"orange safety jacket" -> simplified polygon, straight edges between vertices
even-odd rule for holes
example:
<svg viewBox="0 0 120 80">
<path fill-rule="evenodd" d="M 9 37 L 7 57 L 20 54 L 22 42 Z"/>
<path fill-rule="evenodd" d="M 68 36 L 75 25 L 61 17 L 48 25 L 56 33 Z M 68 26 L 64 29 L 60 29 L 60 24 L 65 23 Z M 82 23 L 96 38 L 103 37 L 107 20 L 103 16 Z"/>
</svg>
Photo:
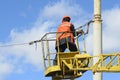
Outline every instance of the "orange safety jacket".
<svg viewBox="0 0 120 80">
<path fill-rule="evenodd" d="M 71 23 L 69 22 L 61 22 L 63 23 L 59 25 L 57 32 L 56 39 L 59 40 L 60 40 L 64 38 L 70 37 L 70 42 L 74 43 L 72 42 L 74 42 L 74 38 L 73 34 L 71 30 Z"/>
</svg>

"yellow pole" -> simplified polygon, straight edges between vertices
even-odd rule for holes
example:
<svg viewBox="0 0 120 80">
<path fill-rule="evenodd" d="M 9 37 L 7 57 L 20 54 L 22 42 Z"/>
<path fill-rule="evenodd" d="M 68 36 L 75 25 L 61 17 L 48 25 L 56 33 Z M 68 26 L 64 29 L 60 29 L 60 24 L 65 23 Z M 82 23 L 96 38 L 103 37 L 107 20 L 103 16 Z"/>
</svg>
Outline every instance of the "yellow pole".
<svg viewBox="0 0 120 80">
<path fill-rule="evenodd" d="M 93 42 L 93 49 L 94 47 L 93 54 L 94 56 L 98 55 L 102 53 L 102 26 L 101 13 L 101 0 L 94 0 L 94 18 L 93 31 L 93 37 L 94 35 Z M 96 72 L 93 76 L 93 80 L 102 80 L 102 73 L 100 73 Z M 98 60 L 100 58 L 94 58 L 93 60 L 93 64 L 95 64 Z"/>
</svg>

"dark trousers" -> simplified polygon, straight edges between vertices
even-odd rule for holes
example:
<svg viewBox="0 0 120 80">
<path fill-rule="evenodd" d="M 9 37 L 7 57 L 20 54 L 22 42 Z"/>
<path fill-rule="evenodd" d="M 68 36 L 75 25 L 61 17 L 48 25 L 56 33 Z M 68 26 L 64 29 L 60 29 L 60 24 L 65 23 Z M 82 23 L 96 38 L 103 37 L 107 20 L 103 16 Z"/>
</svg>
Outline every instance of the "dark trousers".
<svg viewBox="0 0 120 80">
<path fill-rule="evenodd" d="M 56 50 L 58 52 L 58 49 L 59 49 L 59 52 L 64 52 L 67 47 L 70 51 L 77 51 L 77 47 L 76 47 L 76 44 L 68 42 L 68 44 L 67 43 L 64 43 L 65 44 L 59 45 L 59 46 L 56 46 Z M 67 46 L 68 45 L 68 46 Z"/>
</svg>

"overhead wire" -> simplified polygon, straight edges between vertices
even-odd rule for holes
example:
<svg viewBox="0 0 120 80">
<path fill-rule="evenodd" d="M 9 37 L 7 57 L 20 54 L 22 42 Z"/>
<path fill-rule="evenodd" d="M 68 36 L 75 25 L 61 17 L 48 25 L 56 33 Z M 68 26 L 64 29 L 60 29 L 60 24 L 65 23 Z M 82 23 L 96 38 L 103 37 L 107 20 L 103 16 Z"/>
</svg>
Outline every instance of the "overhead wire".
<svg viewBox="0 0 120 80">
<path fill-rule="evenodd" d="M 0 47 L 5 47 L 16 46 L 25 45 L 29 44 L 30 45 L 34 43 L 41 42 L 42 38 L 44 38 L 44 36 L 48 34 L 48 33 L 44 35 L 40 40 L 32 41 L 28 43 L 24 43 L 14 44 L 2 45 L 0 45 Z M 88 25 L 92 22 L 94 21 L 92 20 L 89 21 L 85 24 L 77 28 L 76 29 L 76 30 L 86 26 L 87 25 Z M 54 31 L 53 33 L 55 33 Z"/>
<path fill-rule="evenodd" d="M 30 43 L 20 43 L 18 44 L 12 44 L 4 45 L 0 45 L 0 47 L 8 47 L 15 46 L 26 45 Z"/>
</svg>

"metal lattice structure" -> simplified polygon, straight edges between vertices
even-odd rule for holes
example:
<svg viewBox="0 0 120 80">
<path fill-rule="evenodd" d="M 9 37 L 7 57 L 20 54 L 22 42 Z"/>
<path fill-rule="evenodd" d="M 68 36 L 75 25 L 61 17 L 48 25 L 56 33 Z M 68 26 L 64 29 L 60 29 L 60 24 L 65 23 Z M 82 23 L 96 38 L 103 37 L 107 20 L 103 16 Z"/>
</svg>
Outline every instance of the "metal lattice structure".
<svg viewBox="0 0 120 80">
<path fill-rule="evenodd" d="M 41 40 L 42 50 L 43 55 L 43 59 L 45 74 L 46 77 L 50 77 L 51 76 L 53 80 L 68 79 L 74 80 L 74 79 L 79 77 L 82 76 L 83 73 L 89 70 L 92 70 L 93 73 L 98 72 L 120 72 L 120 55 L 119 51 L 118 53 L 105 54 L 101 54 L 96 56 L 91 56 L 90 54 L 86 53 L 85 41 L 83 41 L 84 43 L 84 50 L 82 51 L 79 50 L 79 45 L 78 38 L 79 38 L 77 35 L 76 40 L 76 44 L 78 48 L 78 51 L 74 52 L 67 51 L 65 52 L 58 52 L 56 53 L 54 49 L 55 41 L 56 41 L 55 36 L 56 36 L 56 32 L 51 32 L 53 33 L 48 33 L 43 36 Z M 98 58 L 98 61 L 97 62 L 93 64 L 93 60 L 94 58 Z M 82 39 L 83 38 L 82 40 L 85 40 L 83 35 Z M 55 59 L 55 57 L 57 54 L 57 59 Z M 55 62 L 57 63 L 54 63 Z"/>
</svg>

